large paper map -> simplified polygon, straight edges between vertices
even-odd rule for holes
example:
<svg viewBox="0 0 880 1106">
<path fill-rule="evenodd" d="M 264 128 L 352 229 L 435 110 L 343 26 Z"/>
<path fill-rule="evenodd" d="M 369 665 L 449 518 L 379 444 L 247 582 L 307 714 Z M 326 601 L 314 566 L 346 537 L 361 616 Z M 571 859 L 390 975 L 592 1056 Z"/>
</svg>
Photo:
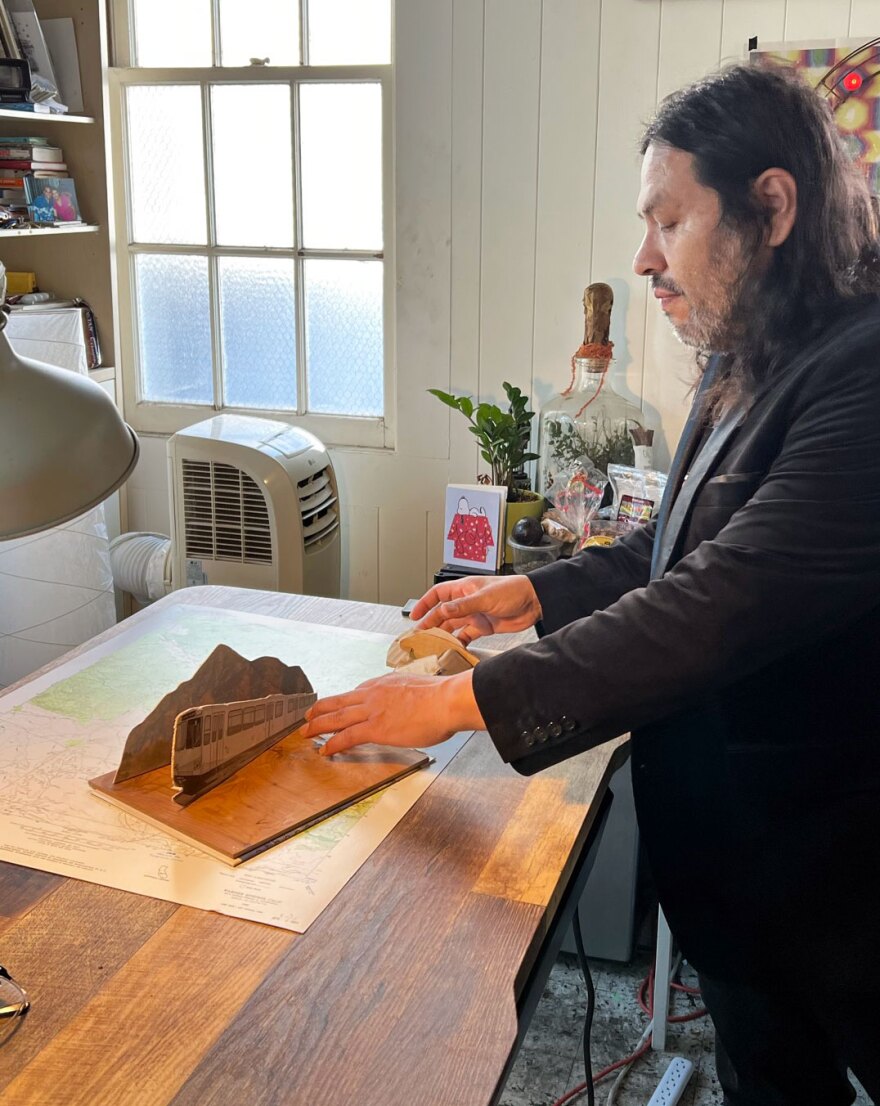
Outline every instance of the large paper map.
<svg viewBox="0 0 880 1106">
<path fill-rule="evenodd" d="M 156 613 L 107 642 L 0 699 L 0 860 L 303 932 L 442 770 L 470 734 L 462 734 L 431 750 L 436 763 L 234 869 L 111 805 L 92 793 L 86 780 L 116 768 L 127 734 L 169 690 L 191 676 L 216 645 L 223 642 L 250 659 L 269 654 L 304 668 L 320 697 L 345 690 L 384 671 L 389 636 L 194 606 L 185 606 Z"/>
</svg>

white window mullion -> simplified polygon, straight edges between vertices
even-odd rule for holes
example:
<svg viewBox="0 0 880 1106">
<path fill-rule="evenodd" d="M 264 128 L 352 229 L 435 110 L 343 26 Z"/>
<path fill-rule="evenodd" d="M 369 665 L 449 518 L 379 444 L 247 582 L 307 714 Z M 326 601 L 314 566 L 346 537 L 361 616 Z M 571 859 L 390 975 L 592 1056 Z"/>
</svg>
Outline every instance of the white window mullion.
<svg viewBox="0 0 880 1106">
<path fill-rule="evenodd" d="M 303 66 L 309 65 L 309 39 L 308 35 L 309 21 L 309 15 L 308 10 L 309 4 L 309 0 L 300 0 L 300 61 Z"/>
<path fill-rule="evenodd" d="M 217 245 L 214 185 L 213 145 L 213 134 L 211 108 L 211 85 L 209 81 L 202 81 L 201 86 L 202 120 L 203 126 L 203 149 L 206 196 L 207 242 L 210 250 Z"/>
<path fill-rule="evenodd" d="M 296 315 L 297 400 L 297 411 L 301 414 L 307 412 L 308 398 L 308 367 L 306 357 L 304 266 L 301 254 L 303 238 L 302 221 L 302 206 L 299 84 L 291 81 L 291 115 L 294 176 L 293 185 L 294 207 L 294 249 L 295 253 L 294 268 Z M 306 0 L 302 0 L 302 11 L 305 12 L 307 5 Z"/>
<path fill-rule="evenodd" d="M 222 410 L 225 404 L 225 386 L 223 375 L 222 340 L 220 322 L 220 299 L 218 265 L 218 258 L 209 252 L 208 262 L 209 302 L 211 322 L 212 370 L 214 401 L 213 407 L 217 410 Z"/>
<path fill-rule="evenodd" d="M 396 286 L 395 265 L 395 250 L 390 247 L 395 240 L 394 213 L 394 191 L 392 185 L 394 177 L 393 142 L 393 104 L 392 81 L 384 76 L 381 81 L 382 97 L 382 129 L 383 263 L 383 313 L 384 381 L 383 398 L 385 445 L 393 448 L 395 437 L 396 386 L 396 356 L 394 299 Z"/>
<path fill-rule="evenodd" d="M 217 257 L 215 251 L 217 242 L 214 185 L 213 140 L 211 102 L 211 86 L 209 82 L 202 82 L 201 91 L 207 228 L 209 300 L 212 356 L 213 405 L 216 410 L 223 410 L 225 395 L 223 375 L 219 281 Z M 212 15 L 216 6 L 212 5 Z"/>
<path fill-rule="evenodd" d="M 136 403 L 140 404 L 144 401 L 143 390 L 143 374 L 140 353 L 141 345 L 138 313 L 134 305 L 136 303 L 138 290 L 136 268 L 136 256 L 133 252 L 128 254 L 124 262 L 129 292 L 129 299 L 126 307 L 129 311 L 129 325 L 131 337 L 130 354 L 131 360 L 134 367 L 133 380 Z M 123 388 L 127 387 L 128 383 L 124 379 Z"/>
<path fill-rule="evenodd" d="M 212 49 L 214 66 L 217 67 L 221 66 L 222 56 L 222 48 L 221 25 L 220 14 L 219 10 L 220 0 L 212 0 L 210 9 L 211 23 Z"/>
</svg>

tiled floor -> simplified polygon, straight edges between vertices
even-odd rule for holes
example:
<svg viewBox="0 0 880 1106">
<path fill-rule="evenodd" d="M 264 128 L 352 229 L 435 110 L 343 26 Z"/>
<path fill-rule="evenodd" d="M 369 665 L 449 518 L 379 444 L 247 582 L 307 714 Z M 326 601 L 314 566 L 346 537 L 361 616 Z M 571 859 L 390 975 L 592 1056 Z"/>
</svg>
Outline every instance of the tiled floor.
<svg viewBox="0 0 880 1106">
<path fill-rule="evenodd" d="M 575 959 L 564 955 L 555 965 L 501 1099 L 500 1106 L 548 1106 L 584 1079 L 582 1032 L 587 995 Z M 715 1075 L 713 1029 L 708 1017 L 669 1026 L 666 1053 L 649 1052 L 632 1067 L 614 1099 L 615 1106 L 646 1106 L 674 1054 L 693 1061 L 695 1069 L 680 1106 L 721 1106 L 723 1096 Z M 648 1021 L 638 1004 L 636 994 L 639 983 L 647 973 L 651 958 L 642 952 L 630 965 L 590 960 L 596 995 L 596 1010 L 591 1038 L 594 1072 L 631 1053 Z M 672 1013 L 681 1014 L 694 1010 L 699 1000 L 676 993 Z M 596 1106 L 605 1106 L 615 1074 L 596 1086 Z M 871 1106 L 870 1100 L 861 1091 L 855 1106 Z M 695 978 L 686 967 L 681 981 L 695 985 Z M 586 1106 L 586 1093 L 573 1100 L 576 1106 Z"/>
</svg>

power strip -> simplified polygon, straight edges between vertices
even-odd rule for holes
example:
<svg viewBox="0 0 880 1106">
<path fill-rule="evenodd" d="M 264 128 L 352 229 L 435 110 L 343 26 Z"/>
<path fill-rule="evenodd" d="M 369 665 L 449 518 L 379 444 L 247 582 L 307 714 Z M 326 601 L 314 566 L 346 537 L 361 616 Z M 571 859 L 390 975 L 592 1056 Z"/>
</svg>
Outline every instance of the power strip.
<svg viewBox="0 0 880 1106">
<path fill-rule="evenodd" d="M 681 1057 L 675 1057 L 671 1062 L 650 1100 L 647 1106 L 675 1106 L 680 1100 L 695 1067 L 692 1062 Z"/>
</svg>

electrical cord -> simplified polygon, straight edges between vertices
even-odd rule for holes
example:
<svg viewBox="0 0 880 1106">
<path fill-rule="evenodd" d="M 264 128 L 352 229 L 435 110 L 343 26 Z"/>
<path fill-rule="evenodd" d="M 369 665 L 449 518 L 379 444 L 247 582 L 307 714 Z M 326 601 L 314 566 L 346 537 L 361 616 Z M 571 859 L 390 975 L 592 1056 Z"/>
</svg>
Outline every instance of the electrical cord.
<svg viewBox="0 0 880 1106">
<path fill-rule="evenodd" d="M 618 1092 L 633 1064 L 650 1050 L 652 1042 L 654 995 L 654 971 L 653 966 L 638 986 L 637 997 L 640 1007 L 648 1014 L 650 1019 L 633 1052 L 593 1075 L 590 1052 L 590 1036 L 595 1006 L 595 994 L 581 935 L 579 914 L 576 909 L 574 923 L 575 940 L 579 963 L 587 988 L 587 1010 L 585 1019 L 583 1043 L 586 1080 L 569 1090 L 554 1102 L 552 1106 L 565 1106 L 586 1091 L 588 1106 L 595 1106 L 595 1085 L 615 1071 L 619 1073 L 609 1091 L 605 1106 L 613 1106 Z M 706 1015 L 707 1011 L 703 1006 L 685 1015 L 666 1016 L 669 1023 L 679 1023 L 697 1019 Z M 700 989 L 671 981 L 670 988 L 692 996 L 700 994 Z M 674 979 L 682 959 L 680 953 L 671 967 L 670 979 Z"/>
<path fill-rule="evenodd" d="M 609 1091 L 605 1106 L 613 1106 L 616 1100 L 618 1092 L 635 1062 L 650 1050 L 652 1042 L 653 1018 L 647 1025 L 640 1038 L 635 1049 L 621 1066 L 617 1076 Z"/>
<path fill-rule="evenodd" d="M 647 977 L 641 981 L 638 991 L 638 1001 L 641 1008 L 649 1017 L 653 1017 L 654 996 L 654 970 L 652 966 Z M 684 1015 L 667 1016 L 667 1022 L 672 1023 L 679 1023 L 697 1019 L 707 1014 L 706 1007 L 700 1007 Z M 682 984 L 672 983 L 672 988 L 693 996 L 700 994 L 699 988 L 688 987 Z M 671 975 L 677 971 L 680 955 L 673 968 Z"/>
</svg>

